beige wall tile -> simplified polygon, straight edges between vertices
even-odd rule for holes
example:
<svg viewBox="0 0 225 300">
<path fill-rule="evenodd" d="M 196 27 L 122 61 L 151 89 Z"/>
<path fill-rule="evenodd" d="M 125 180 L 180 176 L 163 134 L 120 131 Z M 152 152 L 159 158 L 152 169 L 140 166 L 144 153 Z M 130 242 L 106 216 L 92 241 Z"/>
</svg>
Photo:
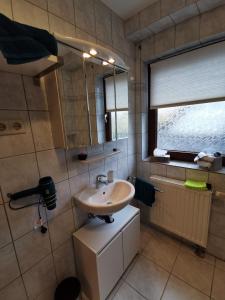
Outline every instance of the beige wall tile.
<svg viewBox="0 0 225 300">
<path fill-rule="evenodd" d="M 54 251 L 53 254 L 54 262 L 56 267 L 56 271 L 57 281 L 60 282 L 64 279 L 68 277 L 72 277 L 76 275 L 75 269 L 74 250 L 73 243 L 71 239 L 70 239 L 61 246 Z"/>
<path fill-rule="evenodd" d="M 71 189 L 71 194 L 73 198 L 73 195 L 77 193 L 84 188 L 89 184 L 89 173 L 84 173 L 70 178 L 69 180 Z"/>
<path fill-rule="evenodd" d="M 38 165 L 39 167 L 41 177 L 46 176 L 51 176 L 56 183 L 64 180 L 68 179 L 68 175 L 66 165 L 65 155 L 65 151 L 61 149 L 56 149 L 54 150 L 50 150 L 39 152 L 37 154 Z"/>
<path fill-rule="evenodd" d="M 27 298 L 24 286 L 21 278 L 18 278 L 0 291 L 0 299 L 11 300 L 19 299 L 23 300 L 27 299 Z"/>
<path fill-rule="evenodd" d="M 12 243 L 0 249 L 0 289 L 2 288 L 18 277 L 20 274 L 18 265 L 13 245 Z"/>
<path fill-rule="evenodd" d="M 210 225 L 210 233 L 217 236 L 225 239 L 225 215 L 214 211 L 211 212 Z"/>
<path fill-rule="evenodd" d="M 75 226 L 76 231 L 77 230 L 83 226 L 87 222 L 88 218 L 88 213 L 87 213 L 81 209 L 77 207 L 74 207 L 73 210 Z"/>
<path fill-rule="evenodd" d="M 56 184 L 56 189 L 57 193 L 56 198 L 57 196 L 56 208 L 53 210 L 46 210 L 48 219 L 50 219 L 72 208 L 72 202 L 70 189 L 69 182 L 70 181 L 66 180 Z"/>
<path fill-rule="evenodd" d="M 49 14 L 49 20 L 50 28 L 50 32 L 56 32 L 63 35 L 70 36 L 74 37 L 75 35 L 75 26 L 72 24 L 50 13 Z"/>
<path fill-rule="evenodd" d="M 12 13 L 11 0 L 1 0 L 0 5 L 0 12 L 8 17 L 12 19 Z"/>
<path fill-rule="evenodd" d="M 23 278 L 25 286 L 29 299 L 37 299 L 40 294 L 41 294 L 50 287 L 56 287 L 56 279 L 55 272 L 53 264 L 53 259 L 51 255 L 49 255 L 44 259 L 24 274 L 23 273 Z"/>
<path fill-rule="evenodd" d="M 155 54 L 157 55 L 161 55 L 166 53 L 169 52 L 174 49 L 175 45 L 175 31 L 174 27 L 171 28 L 166 30 L 162 32 L 161 32 L 155 36 Z"/>
<path fill-rule="evenodd" d="M 126 46 L 124 37 L 125 35 L 124 28 L 124 24 L 122 19 L 116 15 L 117 14 L 112 13 L 112 36 L 113 46 L 116 50 L 117 49 L 122 52 L 126 52 L 125 51 Z"/>
<path fill-rule="evenodd" d="M 30 124 L 29 119 L 28 112 L 22 111 L 14 111 L 6 110 L 8 111 L 0 110 L 0 118 L 1 122 L 7 121 L 5 122 L 11 121 L 11 127 L 14 121 L 22 122 L 25 133 L 17 134 L 18 133 L 14 134 L 2 135 L 0 137 L 1 148 L 0 146 L 0 158 L 9 157 L 9 156 L 25 154 L 34 152 L 34 144 L 32 136 Z"/>
<path fill-rule="evenodd" d="M 225 5 L 208 12 L 201 15 L 200 28 L 200 37 L 201 41 L 207 40 L 211 38 L 213 37 L 211 36 L 219 36 L 224 35 L 225 29 L 225 17 L 224 19 L 225 13 Z"/>
<path fill-rule="evenodd" d="M 160 3 L 161 2 L 157 1 L 156 2 L 144 9 L 140 12 L 140 28 L 145 28 L 147 27 L 154 22 L 160 19 Z"/>
<path fill-rule="evenodd" d="M 95 35 L 95 24 L 94 5 L 94 1 L 92 0 L 74 0 L 75 12 L 75 20 L 76 26 L 92 35 Z"/>
<path fill-rule="evenodd" d="M 220 191 L 225 192 L 225 175 L 221 174 L 211 173 L 209 173 L 209 183 L 211 183 L 213 188 L 213 190 L 218 191 Z"/>
<path fill-rule="evenodd" d="M 174 26 L 174 23 L 171 17 L 169 16 L 165 16 L 167 17 L 164 17 L 153 23 L 149 26 L 149 30 L 150 30 L 154 33 L 156 34 L 162 31 L 166 30 L 171 27 Z"/>
<path fill-rule="evenodd" d="M 176 30 L 176 34 L 175 47 L 177 48 L 181 48 L 195 45 L 199 43 L 199 32 L 200 18 L 198 17 L 196 17 L 177 25 Z"/>
<path fill-rule="evenodd" d="M 189 179 L 199 181 L 208 182 L 208 172 L 204 171 L 190 169 L 186 169 L 186 179 Z"/>
<path fill-rule="evenodd" d="M 6 245 L 11 242 L 11 236 L 5 211 L 3 205 L 0 205 L 0 248 Z"/>
<path fill-rule="evenodd" d="M 209 253 L 216 256 L 218 258 L 225 260 L 225 250 L 224 252 L 225 246 L 225 239 L 222 238 L 211 234 L 209 234 L 208 241 L 207 249 L 208 253 Z"/>
<path fill-rule="evenodd" d="M 145 62 L 146 62 L 154 58 L 155 57 L 154 48 L 154 39 L 152 36 L 151 38 L 145 39 L 141 44 L 141 59 Z"/>
<path fill-rule="evenodd" d="M 36 159 L 34 154 L 27 154 L 8 158 L 0 159 L 0 177 L 1 187 L 3 195 L 4 201 L 8 201 L 7 193 L 12 193 L 16 192 L 32 187 L 36 186 L 38 184 L 39 176 L 37 166 Z"/>
<path fill-rule="evenodd" d="M 174 167 L 172 166 L 167 166 L 167 176 L 168 178 L 172 178 L 185 181 L 185 168 Z"/>
<path fill-rule="evenodd" d="M 25 93 L 28 109 L 33 110 L 48 110 L 48 106 L 46 97 L 45 96 L 43 80 L 41 80 L 41 85 L 39 86 L 35 84 L 34 85 L 33 78 L 27 76 L 23 76 L 24 87 L 25 89 Z"/>
<path fill-rule="evenodd" d="M 88 170 L 88 164 L 85 164 L 79 161 L 77 157 L 77 155 L 83 151 L 86 152 L 86 149 L 75 149 L 73 150 L 68 150 L 66 154 L 68 167 L 69 177 L 72 177 L 81 174 L 86 173 Z"/>
<path fill-rule="evenodd" d="M 48 231 L 44 234 L 41 233 L 40 230 L 35 230 L 37 231 L 32 231 L 29 233 L 20 238 L 15 241 L 15 248 L 19 263 L 22 274 L 23 273 L 33 266 L 35 264 L 45 257 L 50 253 L 51 249 L 51 248 Z"/>
<path fill-rule="evenodd" d="M 103 3 L 99 1 L 100 2 L 95 2 L 95 7 L 96 27 L 96 35 L 98 39 L 106 43 L 111 45 L 112 43 L 112 31 L 111 33 L 112 15 L 110 9 L 107 8 Z"/>
<path fill-rule="evenodd" d="M 161 0 L 161 16 L 165 16 L 169 15 L 174 12 L 184 7 L 185 5 L 185 0 Z"/>
<path fill-rule="evenodd" d="M 132 17 L 127 20 L 126 19 L 125 26 L 125 33 L 127 37 L 128 37 L 137 31 L 140 30 L 140 16 L 141 15 L 137 14 L 136 15 Z"/>
<path fill-rule="evenodd" d="M 47 12 L 44 10 L 26 1 L 22 0 L 12 0 L 12 3 L 14 20 L 19 22 L 22 23 L 36 27 L 43 29 L 49 30 L 48 17 Z"/>
<path fill-rule="evenodd" d="M 223 270 L 216 268 L 215 267 L 214 280 L 213 279 L 212 295 L 213 299 L 218 300 L 223 299 L 223 298 L 225 294 L 225 284 L 224 286 L 225 278 L 225 272 Z"/>
<path fill-rule="evenodd" d="M 9 220 L 9 224 L 11 229 L 12 235 L 14 240 L 33 230 L 37 220 L 39 220 L 37 207 L 35 206 L 29 207 L 25 209 L 17 210 L 11 210 L 7 203 L 6 207 L 7 215 Z M 29 204 L 35 202 L 37 202 L 39 197 L 38 196 L 34 196 L 32 197 L 28 197 L 23 201 L 18 201 L 12 206 L 19 206 Z M 45 209 L 41 207 L 40 206 L 41 214 L 42 218 L 45 223 L 46 220 L 45 213 Z"/>
<path fill-rule="evenodd" d="M 26 109 L 26 103 L 25 98 L 22 81 L 21 76 L 15 74 L 3 72 L 0 72 L 0 109 L 6 109 L 21 110 Z M 12 87 L 13 84 L 13 89 Z"/>
<path fill-rule="evenodd" d="M 71 209 L 66 212 L 50 220 L 49 225 L 49 229 L 52 246 L 53 249 L 55 249 L 61 245 L 66 241 L 71 238 L 72 234 L 73 233 L 75 229 L 73 215 L 72 209 Z"/>
<path fill-rule="evenodd" d="M 159 164 L 155 163 L 150 163 L 150 174 L 153 175 L 165 176 L 166 178 L 166 165 Z"/>
<path fill-rule="evenodd" d="M 48 0 L 48 11 L 64 19 L 69 22 L 74 24 L 74 9 L 73 0 L 63 0 L 65 1 L 57 0 Z"/>
<path fill-rule="evenodd" d="M 51 129 L 51 125 L 48 112 L 34 111 L 36 112 L 31 111 L 33 112 L 29 112 L 31 121 L 31 125 L 33 134 L 36 151 L 39 151 L 46 150 L 54 148 L 53 141 L 52 133 Z"/>
</svg>

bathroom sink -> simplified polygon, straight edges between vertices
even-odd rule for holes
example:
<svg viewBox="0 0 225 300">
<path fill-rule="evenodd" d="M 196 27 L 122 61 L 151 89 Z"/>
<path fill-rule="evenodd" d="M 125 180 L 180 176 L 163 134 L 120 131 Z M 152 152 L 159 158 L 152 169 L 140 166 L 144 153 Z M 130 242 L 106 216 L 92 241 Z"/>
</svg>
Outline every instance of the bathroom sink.
<svg viewBox="0 0 225 300">
<path fill-rule="evenodd" d="M 110 215 L 120 210 L 125 207 L 134 196 L 135 190 L 133 185 L 127 181 L 123 180 L 116 180 L 113 182 L 108 184 L 101 187 L 97 189 L 93 186 L 89 186 L 74 196 L 75 201 L 76 205 L 85 211 L 92 214 L 97 215 Z"/>
</svg>

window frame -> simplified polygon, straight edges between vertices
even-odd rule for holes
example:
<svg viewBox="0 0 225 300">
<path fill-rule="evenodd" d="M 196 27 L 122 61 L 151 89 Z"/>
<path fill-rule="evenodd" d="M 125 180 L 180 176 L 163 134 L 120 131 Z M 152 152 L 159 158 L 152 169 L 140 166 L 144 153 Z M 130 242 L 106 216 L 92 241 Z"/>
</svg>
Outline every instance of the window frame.
<svg viewBox="0 0 225 300">
<path fill-rule="evenodd" d="M 150 94 L 151 84 L 150 86 L 151 78 L 151 66 L 152 65 L 148 64 L 148 154 L 149 156 L 153 156 L 153 152 L 156 147 L 157 149 L 157 142 L 158 116 L 157 109 L 150 109 L 150 105 L 151 99 Z M 190 162 L 194 163 L 194 159 L 198 152 L 185 151 L 167 150 L 170 155 L 170 159 L 173 160 L 186 162 Z M 223 161 L 223 166 L 225 166 L 225 156 L 223 153 L 222 157 Z"/>
</svg>

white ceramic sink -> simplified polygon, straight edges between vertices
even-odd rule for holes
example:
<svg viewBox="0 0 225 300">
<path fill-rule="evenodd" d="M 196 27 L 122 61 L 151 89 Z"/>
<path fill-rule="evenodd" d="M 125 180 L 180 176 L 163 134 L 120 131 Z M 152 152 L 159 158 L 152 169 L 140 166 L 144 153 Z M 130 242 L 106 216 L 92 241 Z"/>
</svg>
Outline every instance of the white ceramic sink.
<svg viewBox="0 0 225 300">
<path fill-rule="evenodd" d="M 115 180 L 114 182 L 96 189 L 95 187 L 89 186 L 74 196 L 75 201 L 76 205 L 85 211 L 97 215 L 110 215 L 120 210 L 125 207 L 134 196 L 135 190 L 133 185 L 127 181 L 123 180 Z"/>
</svg>

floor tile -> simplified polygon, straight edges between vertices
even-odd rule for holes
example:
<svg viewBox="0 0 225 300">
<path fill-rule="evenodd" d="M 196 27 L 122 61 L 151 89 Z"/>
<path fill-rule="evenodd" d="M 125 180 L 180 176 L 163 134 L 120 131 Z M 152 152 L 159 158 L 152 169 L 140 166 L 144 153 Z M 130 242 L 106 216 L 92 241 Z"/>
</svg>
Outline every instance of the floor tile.
<svg viewBox="0 0 225 300">
<path fill-rule="evenodd" d="M 125 281 L 133 287 L 141 294 L 148 299 L 153 300 L 159 300 L 162 295 L 165 286 L 169 276 L 169 273 L 164 270 L 160 267 L 144 257 L 140 256 L 137 260 L 134 266 L 129 273 Z"/>
<path fill-rule="evenodd" d="M 192 256 L 198 257 L 195 252 L 195 248 L 193 246 L 185 244 L 182 244 L 181 248 L 181 252 L 184 251 L 189 254 L 194 255 Z M 203 261 L 213 265 L 215 265 L 215 257 L 209 254 L 205 253 L 205 255 L 202 259 L 201 257 L 202 261 Z"/>
<path fill-rule="evenodd" d="M 115 287 L 113 289 L 109 295 L 106 299 L 107 300 L 114 300 L 114 298 L 116 295 L 119 289 L 122 285 L 124 282 L 123 278 L 122 280 L 121 278 L 117 283 Z"/>
<path fill-rule="evenodd" d="M 189 284 L 193 287 L 194 287 L 201 291 L 207 295 L 210 295 L 211 286 L 212 282 L 214 265 L 205 262 L 200 258 L 196 256 L 191 255 L 185 252 L 181 252 L 178 256 L 172 273 Z"/>
<path fill-rule="evenodd" d="M 152 232 L 151 235 L 150 239 L 148 243 L 143 252 L 143 255 L 151 260 L 165 269 L 169 272 L 171 271 L 175 261 L 180 249 L 180 244 L 171 238 L 156 232 Z"/>
<path fill-rule="evenodd" d="M 225 261 L 218 259 L 216 259 L 216 267 L 225 271 Z"/>
<path fill-rule="evenodd" d="M 140 251 L 144 251 L 143 250 L 146 246 L 148 244 L 150 237 L 150 231 L 148 226 L 143 224 L 141 224 L 140 231 Z"/>
<path fill-rule="evenodd" d="M 169 280 L 167 286 L 163 295 L 162 300 L 209 300 L 209 297 L 205 295 L 197 290 L 193 288 L 181 280 L 177 278 L 172 275 Z"/>
<path fill-rule="evenodd" d="M 212 294 L 212 298 L 215 300 L 225 300 L 225 271 L 221 270 L 223 269 L 215 268 L 214 278 L 213 283 Z"/>
<path fill-rule="evenodd" d="M 114 300 L 143 300 L 146 298 L 144 298 L 139 294 L 131 287 L 126 283 L 122 283 L 124 284 L 120 287 L 115 296 L 113 299 Z"/>
</svg>

